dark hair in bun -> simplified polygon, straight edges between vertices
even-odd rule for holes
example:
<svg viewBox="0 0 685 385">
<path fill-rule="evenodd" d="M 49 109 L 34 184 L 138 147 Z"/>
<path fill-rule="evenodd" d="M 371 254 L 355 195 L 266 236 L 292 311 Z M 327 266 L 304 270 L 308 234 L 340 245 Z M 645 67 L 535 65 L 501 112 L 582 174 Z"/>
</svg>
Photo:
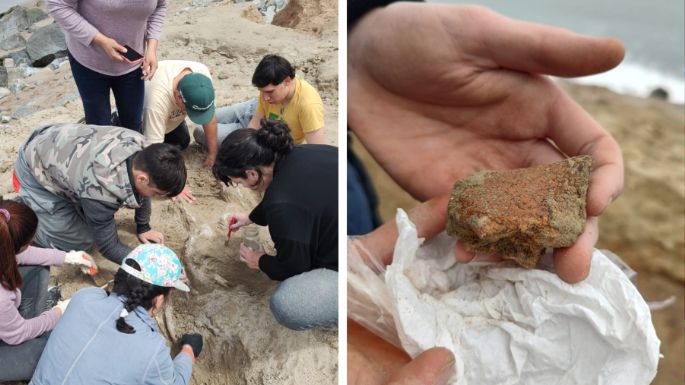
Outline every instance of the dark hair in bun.
<svg viewBox="0 0 685 385">
<path fill-rule="evenodd" d="M 294 142 L 290 134 L 290 130 L 286 123 L 281 121 L 262 119 L 258 130 L 247 128 L 235 130 L 228 135 L 221 144 L 212 170 L 215 177 L 226 184 L 231 184 L 230 178 L 247 178 L 246 171 L 250 169 L 256 170 L 261 180 L 261 172 L 260 167 L 270 165 L 290 152 L 294 146 Z"/>
</svg>

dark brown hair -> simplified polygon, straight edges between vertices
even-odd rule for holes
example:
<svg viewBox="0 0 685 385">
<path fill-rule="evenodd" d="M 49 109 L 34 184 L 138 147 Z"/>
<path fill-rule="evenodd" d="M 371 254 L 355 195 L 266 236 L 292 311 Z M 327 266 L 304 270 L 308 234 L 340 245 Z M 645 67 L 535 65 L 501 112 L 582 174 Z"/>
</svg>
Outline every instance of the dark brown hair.
<svg viewBox="0 0 685 385">
<path fill-rule="evenodd" d="M 154 298 L 161 294 L 166 298 L 171 291 L 170 287 L 157 286 L 141 280 L 129 274 L 120 267 L 114 278 L 114 284 L 112 292 L 124 297 L 126 300 L 124 307 L 127 312 L 133 312 L 138 306 L 142 306 L 146 311 L 152 308 Z M 131 334 L 135 333 L 135 328 L 127 324 L 124 317 L 120 316 L 116 322 L 116 327 L 118 331 L 126 334 Z M 124 262 L 130 266 L 139 271 L 141 270 L 139 264 L 133 260 L 129 259 Z"/>
<path fill-rule="evenodd" d="M 249 128 L 239 129 L 232 132 L 221 143 L 212 171 L 215 177 L 227 185 L 232 185 L 231 178 L 247 178 L 247 170 L 255 170 L 259 176 L 259 182 L 262 178 L 261 167 L 267 166 L 287 155 L 294 148 L 294 142 L 290 133 L 290 129 L 284 121 L 261 119 L 260 128 L 256 130 Z"/>
<path fill-rule="evenodd" d="M 18 269 L 16 256 L 22 248 L 31 242 L 35 234 L 38 223 L 37 217 L 31 208 L 24 204 L 15 202 L 10 200 L 3 200 L 0 196 L 0 208 L 6 210 L 9 214 L 9 220 L 2 214 L 0 214 L 0 284 L 8 290 L 14 290 L 21 287 L 23 283 Z"/>
</svg>

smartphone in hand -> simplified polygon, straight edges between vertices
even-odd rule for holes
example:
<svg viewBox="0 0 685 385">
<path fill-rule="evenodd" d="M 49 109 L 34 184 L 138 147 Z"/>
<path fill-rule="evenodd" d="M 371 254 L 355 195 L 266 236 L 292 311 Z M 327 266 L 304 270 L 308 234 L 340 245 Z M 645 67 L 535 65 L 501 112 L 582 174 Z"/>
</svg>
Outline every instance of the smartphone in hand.
<svg viewBox="0 0 685 385">
<path fill-rule="evenodd" d="M 128 45 L 124 45 L 125 49 L 126 48 L 127 52 L 120 52 L 120 53 L 124 59 L 128 62 L 132 64 L 136 63 L 143 59 L 143 55 L 137 52 L 129 46 Z"/>
</svg>

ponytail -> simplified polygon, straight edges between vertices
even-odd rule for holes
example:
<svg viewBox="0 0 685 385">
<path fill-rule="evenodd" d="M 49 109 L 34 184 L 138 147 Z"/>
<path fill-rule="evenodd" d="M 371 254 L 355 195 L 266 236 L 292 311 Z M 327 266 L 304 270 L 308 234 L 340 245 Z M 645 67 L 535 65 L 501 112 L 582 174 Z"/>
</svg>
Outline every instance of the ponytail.
<svg viewBox="0 0 685 385">
<path fill-rule="evenodd" d="M 260 167 L 269 166 L 289 153 L 294 148 L 294 142 L 291 136 L 289 127 L 284 121 L 261 119 L 260 128 L 256 130 L 247 128 L 235 130 L 226 137 L 222 143 L 212 170 L 214 177 L 228 185 L 232 183 L 230 178 L 247 178 L 246 171 L 250 169 L 256 170 L 261 179 L 261 171 Z"/>
<path fill-rule="evenodd" d="M 124 306 L 116 323 L 117 330 L 126 334 L 131 334 L 135 333 L 135 328 L 125 322 L 125 318 L 129 313 L 134 311 L 137 307 L 142 306 L 146 311 L 152 308 L 154 298 L 161 294 L 166 297 L 172 288 L 158 286 L 145 282 L 129 274 L 120 268 L 115 275 L 114 282 L 114 286 L 112 292 L 118 294 L 126 299 Z M 137 270 L 140 270 L 140 266 L 134 260 L 126 260 L 126 263 Z"/>
<path fill-rule="evenodd" d="M 35 234 L 38 224 L 38 220 L 36 215 L 31 208 L 24 204 L 11 201 L 5 201 L 0 196 L 0 284 L 8 290 L 13 290 L 22 287 L 23 283 L 16 260 L 16 256 L 22 248 L 30 244 Z"/>
</svg>

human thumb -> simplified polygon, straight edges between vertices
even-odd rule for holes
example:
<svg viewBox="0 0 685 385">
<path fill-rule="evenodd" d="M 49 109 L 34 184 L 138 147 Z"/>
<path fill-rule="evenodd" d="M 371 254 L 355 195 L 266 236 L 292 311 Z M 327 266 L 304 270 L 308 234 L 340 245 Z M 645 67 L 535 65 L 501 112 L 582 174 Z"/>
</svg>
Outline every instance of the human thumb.
<svg viewBox="0 0 685 385">
<path fill-rule="evenodd" d="M 455 359 L 453 354 L 447 349 L 441 347 L 437 347 L 425 351 L 403 367 L 390 378 L 389 385 L 447 385 L 448 381 L 456 374 L 455 369 Z"/>
<path fill-rule="evenodd" d="M 447 218 L 447 203 L 449 199 L 449 195 L 443 195 L 421 203 L 407 211 L 410 221 L 415 224 L 418 236 L 430 239 L 445 229 Z M 380 258 L 386 265 L 392 263 L 392 255 L 398 236 L 397 226 L 395 221 L 389 221 L 372 232 L 361 237 L 359 239 L 370 254 Z"/>
</svg>

